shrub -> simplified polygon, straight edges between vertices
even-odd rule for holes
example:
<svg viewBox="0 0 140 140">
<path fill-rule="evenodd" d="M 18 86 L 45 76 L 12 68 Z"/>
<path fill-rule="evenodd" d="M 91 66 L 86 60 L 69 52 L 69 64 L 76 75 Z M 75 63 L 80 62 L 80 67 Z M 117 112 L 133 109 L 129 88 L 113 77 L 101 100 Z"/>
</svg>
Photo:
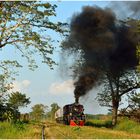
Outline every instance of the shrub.
<svg viewBox="0 0 140 140">
<path fill-rule="evenodd" d="M 112 121 L 108 120 L 104 121 L 105 120 L 89 120 L 84 124 L 87 126 L 101 127 L 105 127 L 108 128 L 112 127 Z"/>
</svg>

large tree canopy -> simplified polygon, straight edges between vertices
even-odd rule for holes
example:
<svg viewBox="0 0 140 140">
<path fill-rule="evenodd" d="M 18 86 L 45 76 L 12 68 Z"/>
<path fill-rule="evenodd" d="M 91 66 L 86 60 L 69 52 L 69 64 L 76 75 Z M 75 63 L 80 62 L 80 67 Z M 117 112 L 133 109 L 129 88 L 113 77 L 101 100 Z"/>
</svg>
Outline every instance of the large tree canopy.
<svg viewBox="0 0 140 140">
<path fill-rule="evenodd" d="M 28 60 L 30 69 L 31 68 L 35 68 L 36 67 L 34 59 L 32 59 L 31 55 L 38 52 L 42 57 L 42 62 L 47 63 L 52 69 L 52 64 L 56 63 L 51 59 L 50 54 L 52 54 L 54 49 L 52 45 L 51 44 L 51 38 L 48 34 L 49 29 L 54 31 L 56 32 L 63 33 L 64 31 L 62 28 L 63 24 L 60 22 L 54 23 L 49 19 L 55 16 L 56 16 L 55 9 L 58 6 L 54 5 L 49 4 L 51 3 L 46 2 L 26 1 L 10 1 L 12 2 L 6 1 L 2 1 L 0 4 L 0 48 L 9 47 L 13 47 L 13 46 L 19 50 L 22 56 L 26 58 Z"/>
<path fill-rule="evenodd" d="M 20 55 L 27 60 L 29 69 L 33 70 L 38 67 L 37 66 L 36 61 L 34 56 L 36 56 L 40 55 L 41 59 L 42 62 L 47 64 L 50 68 L 53 68 L 53 64 L 55 64 L 55 63 L 51 56 L 52 56 L 54 48 L 53 44 L 54 38 L 52 40 L 52 37 L 48 34 L 53 32 L 63 34 L 66 30 L 63 28 L 65 24 L 64 24 L 60 22 L 55 22 L 54 18 L 56 14 L 55 10 L 57 6 L 56 5 L 52 5 L 48 2 L 30 1 L 1 1 L 0 4 L 0 49 L 1 53 L 2 53 L 4 49 L 9 50 L 9 53 L 12 53 L 10 48 L 14 48 L 18 54 L 19 57 Z M 7 101 L 5 97 L 8 94 L 5 94 L 8 90 L 12 88 L 12 81 L 17 73 L 16 72 L 16 68 L 18 67 L 22 67 L 21 61 L 17 60 L 11 60 L 8 56 L 7 60 L 6 57 L 1 55 L 0 65 L 0 116 L 2 116 L 1 114 L 3 114 L 2 109 L 3 111 L 7 110 L 2 108 L 7 107 L 3 104 Z M 23 105 L 23 106 L 29 103 L 29 99 L 19 93 L 14 93 L 16 94 L 11 94 L 9 97 L 9 103 L 16 106 L 13 107 L 19 108 L 18 107 Z M 7 108 L 10 109 L 10 107 Z"/>
<path fill-rule="evenodd" d="M 5 49 L 10 51 L 12 47 L 13 48 L 17 50 L 16 52 L 27 60 L 29 68 L 33 71 L 37 66 L 35 59 L 34 54 L 40 55 L 42 59 L 41 58 L 42 62 L 48 64 L 48 65 L 51 69 L 55 63 L 51 57 L 53 53 L 54 47 L 52 44 L 53 39 L 48 35 L 51 30 L 55 32 L 63 34 L 65 32 L 63 28 L 65 24 L 63 24 L 60 22 L 53 22 L 53 19 L 56 15 L 55 11 L 56 5 L 51 5 L 51 4 L 47 2 L 27 1 L 1 1 L 0 4 L 0 50 L 2 53 L 3 49 Z M 0 62 L 0 100 L 5 91 L 6 92 L 9 88 L 10 89 L 11 82 L 15 76 L 16 72 L 16 68 L 22 66 L 21 62 L 18 60 L 8 60 L 3 56 L 2 55 Z"/>
</svg>

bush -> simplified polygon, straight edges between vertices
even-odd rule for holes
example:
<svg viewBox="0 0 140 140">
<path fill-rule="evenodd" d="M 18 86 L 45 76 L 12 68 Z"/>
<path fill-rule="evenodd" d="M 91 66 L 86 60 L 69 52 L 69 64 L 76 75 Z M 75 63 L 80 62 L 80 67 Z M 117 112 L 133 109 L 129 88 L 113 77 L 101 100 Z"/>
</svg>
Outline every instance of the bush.
<svg viewBox="0 0 140 140">
<path fill-rule="evenodd" d="M 21 130 L 25 130 L 24 122 L 18 121 L 17 122 L 13 124 L 16 128 L 16 129 Z"/>
<path fill-rule="evenodd" d="M 85 125 L 88 126 L 100 127 L 104 127 L 108 128 L 112 127 L 112 121 L 108 120 L 107 121 L 101 120 L 90 120 L 86 122 Z"/>
</svg>

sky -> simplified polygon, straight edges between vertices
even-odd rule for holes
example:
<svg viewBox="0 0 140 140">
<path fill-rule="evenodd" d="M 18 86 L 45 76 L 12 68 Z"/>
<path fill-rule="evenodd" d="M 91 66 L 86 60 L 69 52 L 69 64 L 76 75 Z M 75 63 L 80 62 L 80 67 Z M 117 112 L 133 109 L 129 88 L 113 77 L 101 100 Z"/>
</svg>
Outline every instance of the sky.
<svg viewBox="0 0 140 140">
<path fill-rule="evenodd" d="M 57 48 L 54 52 L 53 58 L 58 64 L 58 66 L 54 66 L 54 70 L 50 70 L 50 68 L 46 65 L 41 63 L 40 58 L 41 57 L 36 56 L 39 68 L 34 71 L 29 70 L 27 66 L 27 63 L 23 58 L 19 57 L 18 51 L 16 49 L 7 47 L 3 48 L 1 52 L 2 59 L 16 59 L 22 63 L 24 67 L 23 68 L 19 70 L 19 75 L 14 82 L 14 87 L 13 91 L 20 91 L 30 97 L 31 103 L 29 106 L 22 109 L 20 109 L 22 113 L 31 111 L 31 107 L 36 104 L 42 104 L 50 106 L 53 103 L 58 103 L 58 105 L 62 107 L 67 104 L 73 103 L 74 102 L 74 98 L 73 89 L 74 91 L 73 80 L 71 76 L 70 76 L 68 72 L 63 72 L 66 74 L 62 74 L 62 68 L 59 67 L 59 63 L 62 61 L 60 55 L 60 50 L 58 46 L 59 44 L 55 43 L 57 44 L 52 44 Z M 51 20 L 65 22 L 69 23 L 71 18 L 74 13 L 80 12 L 83 6 L 89 5 L 93 6 L 94 5 L 98 5 L 99 7 L 103 7 L 107 6 L 110 2 L 102 1 L 67 1 L 69 2 L 63 1 L 53 1 L 52 4 L 56 4 L 58 6 L 56 10 L 57 16 Z M 96 114 L 103 114 L 107 113 L 107 108 L 103 107 L 100 107 L 95 99 L 96 95 L 101 89 L 101 87 L 100 87 L 92 89 L 87 96 L 80 98 L 80 103 L 84 105 L 85 109 L 85 113 Z M 64 38 L 53 32 L 47 32 L 54 38 L 52 39 L 57 39 L 61 41 Z M 85 100 L 87 101 L 85 104 Z"/>
</svg>

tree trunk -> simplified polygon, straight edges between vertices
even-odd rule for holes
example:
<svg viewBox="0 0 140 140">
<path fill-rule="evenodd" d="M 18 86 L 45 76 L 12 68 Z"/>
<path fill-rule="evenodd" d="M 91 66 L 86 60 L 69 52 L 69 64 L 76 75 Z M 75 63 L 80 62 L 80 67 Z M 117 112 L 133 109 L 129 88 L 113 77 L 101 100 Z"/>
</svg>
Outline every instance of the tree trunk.
<svg viewBox="0 0 140 140">
<path fill-rule="evenodd" d="M 114 106 L 113 105 L 112 118 L 112 124 L 114 127 L 117 123 L 117 117 L 118 113 L 117 115 L 118 109 L 118 105 Z"/>
</svg>

